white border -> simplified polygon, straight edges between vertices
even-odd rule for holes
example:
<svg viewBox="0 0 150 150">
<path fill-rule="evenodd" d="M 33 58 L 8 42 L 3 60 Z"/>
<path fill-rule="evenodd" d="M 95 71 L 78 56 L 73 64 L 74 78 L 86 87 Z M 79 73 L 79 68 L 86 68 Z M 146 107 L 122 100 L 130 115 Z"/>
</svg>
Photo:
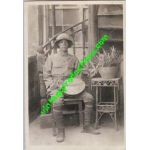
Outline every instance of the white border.
<svg viewBox="0 0 150 150">
<path fill-rule="evenodd" d="M 30 142 L 29 135 L 29 124 L 26 122 L 29 120 L 28 115 L 28 87 L 28 78 L 26 76 L 28 76 L 28 59 L 26 58 L 27 54 L 25 51 L 25 57 L 26 59 L 24 63 L 25 63 L 25 70 L 24 70 L 26 83 L 25 86 L 25 103 L 25 128 L 26 126 L 25 133 L 27 135 L 23 135 L 25 136 L 25 143 L 26 149 L 32 147 L 32 149 L 39 149 L 46 150 L 50 148 L 54 149 L 51 147 L 53 146 L 36 146 L 30 145 L 29 140 Z M 32 5 L 45 5 L 62 4 L 73 4 L 77 5 L 82 4 L 80 5 L 85 4 L 91 5 L 96 4 L 122 4 L 125 12 L 125 2 L 123 1 L 54 1 L 46 2 L 48 1 L 41 2 L 41 1 L 39 2 L 26 2 L 24 3 L 24 7 L 26 7 Z M 74 147 L 73 145 L 71 146 L 57 146 L 57 145 L 53 148 L 58 149 L 62 148 L 61 149 L 61 150 L 66 149 L 64 150 L 69 149 L 71 148 L 72 150 L 77 148 L 81 150 L 86 148 L 87 150 L 90 149 L 92 149 L 88 146 L 89 147 L 83 146 L 85 147 L 79 146 Z M 124 25 L 123 29 L 125 34 L 125 17 L 123 17 Z M 124 148 L 120 149 L 122 147 L 114 147 L 114 150 L 121 150 Z M 92 148 L 94 150 L 94 149 L 97 150 L 98 147 L 96 146 L 92 146 Z M 125 35 L 123 40 L 124 42 L 124 47 L 125 45 Z M 113 148 L 111 145 L 111 150 L 113 150 Z M 125 52 L 125 46 L 124 48 L 124 54 Z M 125 54 L 124 56 L 124 61 L 125 59 Z M 24 38 L 27 40 L 27 37 Z M 125 82 L 125 78 L 124 76 L 124 80 Z M 23 24 L 25 25 L 25 23 Z M 23 27 L 25 28 L 25 26 Z M 124 94 L 125 96 L 125 93 Z M 125 102 L 125 99 L 124 100 Z M 124 135 L 125 137 L 125 134 Z"/>
<path fill-rule="evenodd" d="M 36 2 L 24 2 L 25 5 L 52 5 L 56 4 L 54 5 L 60 4 L 58 5 L 63 4 L 76 4 L 74 5 L 82 4 L 80 5 L 85 4 L 89 5 L 92 4 L 123 4 L 126 2 L 122 1 L 38 1 Z"/>
</svg>

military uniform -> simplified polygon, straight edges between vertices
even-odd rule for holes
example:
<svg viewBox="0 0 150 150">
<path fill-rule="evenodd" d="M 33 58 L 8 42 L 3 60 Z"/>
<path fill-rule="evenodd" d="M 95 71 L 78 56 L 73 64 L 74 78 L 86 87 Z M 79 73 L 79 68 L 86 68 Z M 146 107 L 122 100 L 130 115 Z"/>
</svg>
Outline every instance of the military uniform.
<svg viewBox="0 0 150 150">
<path fill-rule="evenodd" d="M 77 67 L 79 63 L 77 57 L 69 54 L 68 53 L 63 55 L 58 52 L 57 54 L 48 57 L 45 63 L 43 73 L 44 73 L 44 77 L 47 90 L 47 95 L 50 96 L 54 95 L 59 87 L 61 86 L 65 79 L 67 79 L 67 78 L 72 71 L 76 70 Z M 84 126 L 85 128 L 89 126 L 90 124 L 91 116 L 91 112 L 93 108 L 93 96 L 89 93 L 85 91 L 84 90 L 81 94 L 77 95 L 77 96 L 82 98 L 84 102 L 85 106 L 84 115 Z M 63 100 L 65 96 L 64 94 L 64 97 L 62 97 L 57 100 L 53 103 L 53 111 L 56 122 L 56 126 L 58 129 L 58 134 L 63 134 L 64 131 L 63 116 L 62 112 L 63 108 Z M 62 136 L 60 136 L 58 135 L 57 141 L 59 142 L 63 141 Z M 70 42 L 68 39 L 65 38 L 61 38 L 67 40 Z"/>
</svg>

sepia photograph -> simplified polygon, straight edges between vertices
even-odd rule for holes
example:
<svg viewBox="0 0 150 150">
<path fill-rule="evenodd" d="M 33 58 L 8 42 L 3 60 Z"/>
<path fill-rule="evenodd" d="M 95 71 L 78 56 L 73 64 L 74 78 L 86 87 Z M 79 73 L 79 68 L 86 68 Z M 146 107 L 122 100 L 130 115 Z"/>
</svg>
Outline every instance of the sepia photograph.
<svg viewBox="0 0 150 150">
<path fill-rule="evenodd" d="M 48 150 L 55 149 L 68 150 L 125 150 L 125 68 L 124 70 L 125 62 L 125 1 L 51 1 L 41 2 L 43 1 L 34 2 L 24 1 L 24 65 L 25 69 L 24 74 L 25 78 L 24 117 L 25 130 L 24 134 L 25 150 Z"/>
</svg>

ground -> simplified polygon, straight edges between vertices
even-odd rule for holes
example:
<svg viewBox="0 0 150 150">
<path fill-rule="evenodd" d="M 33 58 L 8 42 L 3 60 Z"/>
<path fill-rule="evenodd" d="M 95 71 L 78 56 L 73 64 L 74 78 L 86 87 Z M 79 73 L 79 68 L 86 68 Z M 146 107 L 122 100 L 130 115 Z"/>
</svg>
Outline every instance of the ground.
<svg viewBox="0 0 150 150">
<path fill-rule="evenodd" d="M 82 129 L 82 127 L 76 126 L 67 126 L 65 132 L 66 130 L 66 134 L 65 141 L 61 143 L 57 143 L 56 140 L 55 136 L 52 135 L 52 128 L 41 129 L 40 126 L 40 119 L 39 117 L 36 119 L 31 123 L 30 124 L 30 144 L 37 147 L 36 148 L 36 149 L 41 150 L 48 150 L 43 147 L 38 149 L 38 146 L 50 146 L 48 149 L 50 150 L 51 148 L 56 150 L 57 149 L 55 148 L 63 150 L 63 146 L 65 150 L 70 149 L 68 150 L 82 149 L 86 150 L 86 149 L 108 150 L 123 150 L 125 149 L 124 144 L 124 130 L 123 125 L 119 125 L 119 129 L 120 130 L 116 131 L 111 121 L 107 121 L 104 123 L 102 125 L 98 130 L 102 134 L 98 135 L 93 135 L 85 133 L 81 133 Z M 31 149 L 32 150 L 35 148 L 35 147 Z"/>
</svg>

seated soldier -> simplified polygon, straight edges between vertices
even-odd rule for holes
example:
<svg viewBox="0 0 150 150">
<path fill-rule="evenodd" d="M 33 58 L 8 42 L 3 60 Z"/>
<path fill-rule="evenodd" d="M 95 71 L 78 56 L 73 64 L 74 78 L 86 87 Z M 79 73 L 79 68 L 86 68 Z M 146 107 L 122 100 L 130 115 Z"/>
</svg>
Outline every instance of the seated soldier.
<svg viewBox="0 0 150 150">
<path fill-rule="evenodd" d="M 59 50 L 56 54 L 52 56 L 48 56 L 48 57 L 45 63 L 43 73 L 44 73 L 44 77 L 47 90 L 47 91 L 49 95 L 50 96 L 54 95 L 57 90 L 68 76 L 69 76 L 70 73 L 76 69 L 79 63 L 78 59 L 75 56 L 68 54 L 68 48 L 70 48 L 73 44 L 73 42 L 72 37 L 65 33 L 61 33 L 56 39 L 55 46 L 60 49 Z M 100 133 L 96 131 L 90 126 L 91 118 L 91 113 L 93 109 L 93 96 L 89 93 L 85 91 L 82 92 L 82 93 L 77 96 L 81 98 L 82 98 L 85 105 L 84 116 L 84 123 L 83 132 L 88 133 L 94 134 L 98 134 Z M 63 97 L 61 98 L 60 98 L 53 103 L 53 112 L 56 123 L 56 128 L 58 129 L 58 133 L 56 139 L 57 142 L 61 142 L 64 141 L 65 132 L 64 128 L 63 117 L 62 109 L 63 111 L 63 99 L 65 97 Z"/>
</svg>

